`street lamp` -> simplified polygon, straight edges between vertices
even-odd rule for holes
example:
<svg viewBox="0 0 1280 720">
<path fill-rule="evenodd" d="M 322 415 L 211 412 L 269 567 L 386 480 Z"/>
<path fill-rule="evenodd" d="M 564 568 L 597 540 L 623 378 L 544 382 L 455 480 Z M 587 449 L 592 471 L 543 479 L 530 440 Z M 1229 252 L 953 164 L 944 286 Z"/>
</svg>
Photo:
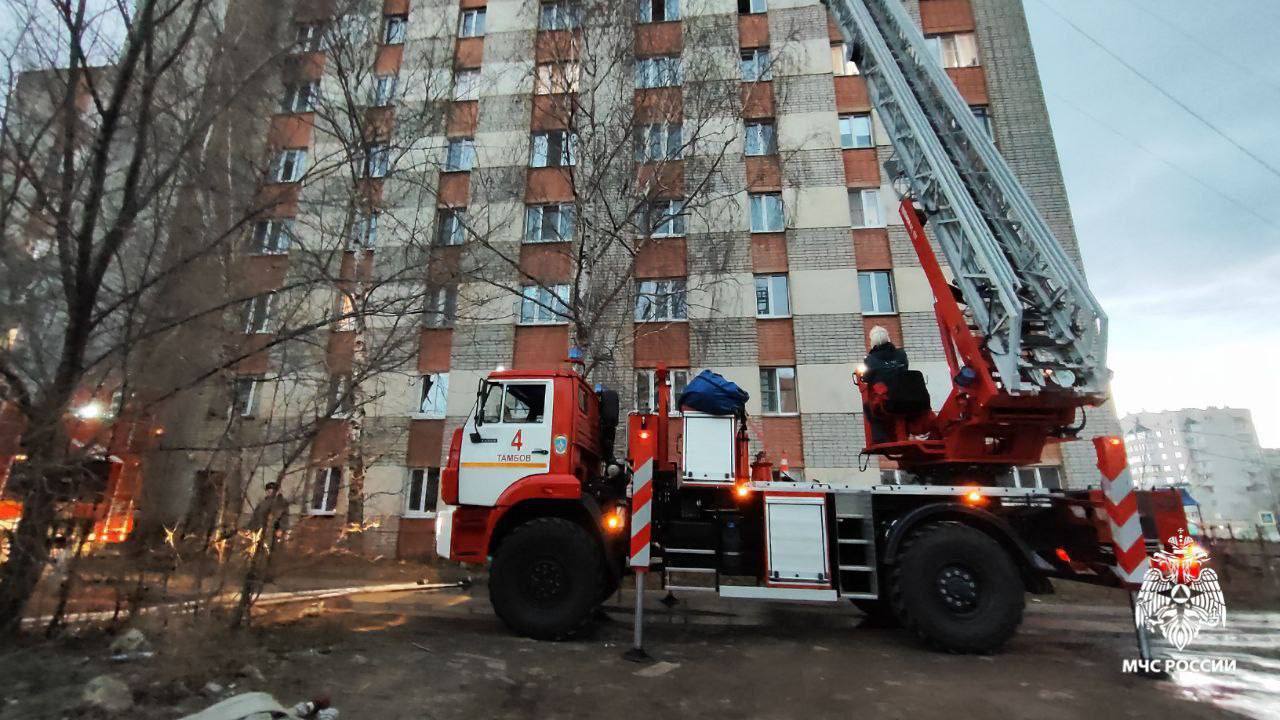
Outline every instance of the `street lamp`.
<svg viewBox="0 0 1280 720">
<path fill-rule="evenodd" d="M 104 411 L 102 404 L 96 401 L 90 401 L 79 407 L 74 410 L 75 416 L 82 420 L 90 420 L 99 418 L 103 415 Z"/>
</svg>

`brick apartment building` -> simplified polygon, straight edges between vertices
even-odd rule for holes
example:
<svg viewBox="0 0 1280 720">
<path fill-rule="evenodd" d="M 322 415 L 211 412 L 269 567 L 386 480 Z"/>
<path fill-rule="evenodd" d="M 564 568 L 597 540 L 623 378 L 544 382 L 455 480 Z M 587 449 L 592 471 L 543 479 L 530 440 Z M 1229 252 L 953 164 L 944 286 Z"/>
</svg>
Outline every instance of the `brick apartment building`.
<svg viewBox="0 0 1280 720">
<path fill-rule="evenodd" d="M 299 533 L 319 545 L 333 541 L 346 525 L 350 474 L 362 475 L 366 547 L 372 553 L 418 558 L 430 552 L 436 482 L 449 437 L 472 407 L 477 380 L 496 366 L 532 368 L 560 364 L 582 329 L 555 311 L 580 282 L 570 250 L 595 231 L 608 186 L 582 194 L 593 141 L 557 114 L 567 95 L 615 85 L 631 107 L 628 134 L 643 137 L 628 174 L 662 177 L 647 206 L 664 206 L 631 259 L 608 251 L 591 269 L 597 282 L 618 261 L 626 298 L 606 312 L 609 339 L 592 376 L 622 392 L 625 411 L 652 403 L 652 369 L 662 362 L 675 370 L 677 386 L 702 368 L 715 369 L 748 390 L 756 439 L 776 465 L 785 457 L 792 474 L 829 483 L 868 484 L 893 471 L 888 463 L 860 462 L 863 432 L 859 398 L 850 378 L 864 353 L 867 330 L 882 324 L 929 378 L 936 405 L 950 387 L 926 281 L 896 212 L 896 198 L 881 168 L 891 149 L 823 5 L 809 0 L 608 0 L 625 6 L 617 32 L 629 63 L 602 71 L 575 40 L 594 22 L 567 0 L 385 0 L 365 50 L 372 73 L 365 81 L 381 132 L 408 157 L 431 158 L 410 188 L 383 146 L 364 146 L 361 199 L 338 282 L 355 284 L 370 265 L 426 263 L 423 322 L 410 356 L 371 383 L 378 389 L 360 412 L 328 412 L 297 462 L 235 453 L 188 453 L 166 469 L 167 498 L 192 507 L 208 503 L 209 483 L 236 477 L 252 506 L 266 481 L 279 477 L 302 520 Z M 955 82 L 1073 257 L 1078 257 L 1074 232 L 1020 0 L 907 0 Z M 291 77 L 282 78 L 280 106 L 261 123 L 270 170 L 261 191 L 279 200 L 254 227 L 238 271 L 264 298 L 250 303 L 244 319 L 244 344 L 280 330 L 271 293 L 286 285 L 301 257 L 288 249 L 309 226 L 302 216 L 332 214 L 331 203 L 316 201 L 335 180 L 310 173 L 333 149 L 306 94 L 333 92 L 332 64 L 321 36 L 333 22 L 331 6 L 299 1 L 291 20 L 298 39 Z M 230 416 L 247 427 L 299 411 L 271 387 L 282 355 L 262 352 L 237 365 Z M 1087 443 L 1077 443 L 1008 478 L 1022 485 L 1088 484 L 1094 473 Z M 359 351 L 350 323 L 337 322 L 318 351 L 331 378 L 314 382 L 318 394 L 338 390 Z M 226 426 L 212 411 L 165 437 L 174 446 Z M 459 266 L 496 266 L 500 250 L 511 263 L 501 278 L 456 274 Z M 690 141 L 693 125 L 721 128 L 722 146 Z M 1117 429 L 1109 407 L 1090 417 L 1091 434 Z M 697 183 L 711 189 L 697 212 L 682 204 Z M 407 124 L 414 103 L 438 113 L 438 121 Z M 713 102 L 694 99 L 712 86 L 731 91 Z M 421 255 L 398 251 L 429 236 Z M 352 443 L 365 446 L 356 469 Z M 645 175 L 656 154 L 663 167 Z"/>
</svg>

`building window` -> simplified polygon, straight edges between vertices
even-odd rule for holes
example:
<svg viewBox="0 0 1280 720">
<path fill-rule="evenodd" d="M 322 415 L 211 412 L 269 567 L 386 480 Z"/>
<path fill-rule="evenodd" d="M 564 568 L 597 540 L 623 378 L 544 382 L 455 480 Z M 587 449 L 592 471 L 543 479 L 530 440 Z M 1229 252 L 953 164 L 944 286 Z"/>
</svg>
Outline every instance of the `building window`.
<svg viewBox="0 0 1280 720">
<path fill-rule="evenodd" d="M 464 171 L 469 171 L 473 169 L 476 163 L 476 152 L 473 138 L 453 138 L 448 141 L 445 172 Z"/>
<path fill-rule="evenodd" d="M 560 284 L 547 287 L 532 285 L 523 287 L 520 324 L 554 324 L 566 322 L 570 314 L 568 302 L 570 287 L 566 284 Z"/>
<path fill-rule="evenodd" d="M 462 38 L 480 37 L 485 34 L 486 8 L 463 10 L 460 17 L 458 37 Z"/>
<path fill-rule="evenodd" d="M 437 214 L 437 223 L 436 244 L 444 246 L 452 246 L 461 245 L 465 238 L 465 209 L 457 208 L 440 208 Z"/>
<path fill-rule="evenodd" d="M 453 99 L 457 101 L 467 101 L 478 100 L 479 95 L 480 71 L 475 69 L 467 69 L 455 71 Z"/>
<path fill-rule="evenodd" d="M 347 249 L 353 251 L 361 249 L 372 250 L 376 246 L 378 229 L 379 213 L 375 211 L 369 212 L 356 212 L 353 218 Z"/>
<path fill-rule="evenodd" d="M 679 0 L 638 0 L 638 22 L 645 23 L 675 21 L 680 19 L 680 5 Z"/>
<path fill-rule="evenodd" d="M 637 293 L 634 319 L 638 322 L 687 320 L 687 288 L 685 279 L 668 279 L 666 280 L 648 280 L 637 283 Z"/>
<path fill-rule="evenodd" d="M 864 315 L 891 314 L 896 313 L 896 305 L 891 271 L 863 271 L 858 274 L 861 305 L 861 310 Z"/>
<path fill-rule="evenodd" d="M 409 470 L 408 486 L 406 490 L 406 516 L 433 516 L 436 511 L 439 485 L 440 469 L 435 467 L 413 468 Z"/>
<path fill-rule="evenodd" d="M 318 52 L 324 49 L 326 28 L 322 22 L 300 23 L 297 28 L 295 47 L 296 52 Z"/>
<path fill-rule="evenodd" d="M 740 54 L 741 75 L 744 82 L 766 81 L 771 80 L 771 69 L 770 56 L 768 48 L 743 49 Z"/>
<path fill-rule="evenodd" d="M 759 275 L 755 277 L 756 306 L 757 317 L 767 318 L 790 317 L 788 276 L 784 274 L 775 275 Z"/>
<path fill-rule="evenodd" d="M 578 28 L 581 23 L 581 10 L 577 3 L 566 0 L 543 3 L 540 8 L 539 25 L 539 30 L 572 30 Z"/>
<path fill-rule="evenodd" d="M 970 67 L 979 65 L 979 60 L 975 37 L 973 33 L 950 33 L 926 37 L 926 42 L 938 62 L 945 68 Z"/>
<path fill-rule="evenodd" d="M 416 416 L 432 419 L 441 419 L 446 416 L 447 400 L 449 381 L 449 373 L 434 373 L 422 375 L 419 379 L 419 391 L 418 404 L 415 412 Z"/>
<path fill-rule="evenodd" d="M 574 148 L 576 138 L 567 131 L 561 130 L 533 134 L 531 140 L 531 151 L 530 166 L 535 168 L 544 167 L 562 167 L 574 165 Z"/>
<path fill-rule="evenodd" d="M 425 294 L 423 325 L 427 327 L 440 328 L 451 327 L 456 319 L 457 297 L 457 288 L 453 286 L 428 288 Z"/>
<path fill-rule="evenodd" d="M 867 114 L 852 114 L 839 117 L 839 126 L 841 138 L 841 146 L 845 149 L 861 149 L 870 148 L 874 146 L 871 116 Z"/>
<path fill-rule="evenodd" d="M 270 219 L 255 223 L 251 237 L 251 252 L 263 254 L 283 254 L 288 252 L 292 243 L 293 219 Z"/>
<path fill-rule="evenodd" d="M 251 334 L 269 333 L 270 316 L 274 293 L 264 293 L 253 298 L 247 302 L 245 314 L 245 334 Z"/>
<path fill-rule="evenodd" d="M 776 368 L 761 368 L 760 374 L 762 413 L 772 415 L 792 415 L 798 412 L 795 369 L 791 367 L 778 367 Z"/>
<path fill-rule="evenodd" d="M 349 375 L 341 374 L 331 376 L 329 380 L 327 409 L 329 417 L 338 418 L 349 416 L 353 408 L 354 398 L 351 385 L 351 379 Z"/>
<path fill-rule="evenodd" d="M 767 4 L 766 0 L 738 0 L 738 10 L 739 14 L 758 14 L 767 12 Z"/>
<path fill-rule="evenodd" d="M 339 465 L 317 469 L 315 475 L 307 509 L 308 514 L 325 515 L 334 514 L 341 485 L 342 475 L 342 469 Z"/>
<path fill-rule="evenodd" d="M 840 43 L 831 45 L 831 50 L 833 74 L 837 76 L 850 76 L 859 75 L 860 71 L 855 62 L 850 59 L 850 54 L 847 44 Z"/>
<path fill-rule="evenodd" d="M 393 74 L 375 75 L 373 91 L 371 98 L 371 105 L 378 107 L 382 107 L 391 105 L 395 99 L 398 82 L 398 76 Z"/>
<path fill-rule="evenodd" d="M 656 411 L 658 403 L 657 388 L 655 382 L 655 369 L 636 369 L 636 407 L 638 412 L 645 413 Z M 668 369 L 669 395 L 669 414 L 675 415 L 679 414 L 678 399 L 683 393 L 687 384 L 689 376 L 689 369 Z"/>
<path fill-rule="evenodd" d="M 236 378 L 234 388 L 233 412 L 240 417 L 252 417 L 257 413 L 258 389 L 262 378 L 255 376 L 244 376 Z"/>
<path fill-rule="evenodd" d="M 281 113 L 301 113 L 313 110 L 320 83 L 313 81 L 304 83 L 286 85 L 285 92 L 281 105 Z"/>
<path fill-rule="evenodd" d="M 879 194 L 879 189 L 854 189 L 849 191 L 848 198 L 851 221 L 851 228 L 870 228 L 885 227 L 881 212 Z"/>
<path fill-rule="evenodd" d="M 991 123 L 988 106 L 982 105 L 972 105 L 970 108 L 974 117 L 979 123 L 986 133 L 989 138 L 993 138 L 993 129 Z"/>
<path fill-rule="evenodd" d="M 751 232 L 782 232 L 785 226 L 783 202 L 780 194 L 772 193 L 752 194 L 749 197 Z"/>
<path fill-rule="evenodd" d="M 648 205 L 648 211 L 647 226 L 650 237 L 659 238 L 684 236 L 686 232 L 686 217 L 683 212 L 684 200 L 659 200 Z"/>
<path fill-rule="evenodd" d="M 270 176 L 270 182 L 277 183 L 288 183 L 300 181 L 306 172 L 307 158 L 307 151 L 303 149 L 285 149 L 278 154 L 272 168 Z"/>
<path fill-rule="evenodd" d="M 536 205 L 526 207 L 524 241 L 530 243 L 567 241 L 573 239 L 575 223 L 575 205 L 566 203 L 564 204 Z"/>
<path fill-rule="evenodd" d="M 535 94 L 541 95 L 575 93 L 579 90 L 580 72 L 580 65 L 576 62 L 562 62 L 539 64 L 535 70 Z"/>
<path fill-rule="evenodd" d="M 649 88 L 674 87 L 682 85 L 683 76 L 680 56 L 662 56 L 638 59 L 635 66 L 635 84 L 637 88 Z"/>
<path fill-rule="evenodd" d="M 369 178 L 383 178 L 389 173 L 390 163 L 390 149 L 388 145 L 381 143 L 367 145 L 364 153 L 363 176 Z"/>
<path fill-rule="evenodd" d="M 388 15 L 384 19 L 383 43 L 387 45 L 396 45 L 405 43 L 407 33 L 408 15 Z"/>
<path fill-rule="evenodd" d="M 745 155 L 750 156 L 763 156 L 776 154 L 777 150 L 776 134 L 773 122 L 748 122 L 746 126 L 745 139 Z"/>
<path fill-rule="evenodd" d="M 654 162 L 666 160 L 679 160 L 682 154 L 683 140 L 683 125 L 677 122 L 645 125 L 636 129 L 635 154 L 637 162 Z"/>
</svg>

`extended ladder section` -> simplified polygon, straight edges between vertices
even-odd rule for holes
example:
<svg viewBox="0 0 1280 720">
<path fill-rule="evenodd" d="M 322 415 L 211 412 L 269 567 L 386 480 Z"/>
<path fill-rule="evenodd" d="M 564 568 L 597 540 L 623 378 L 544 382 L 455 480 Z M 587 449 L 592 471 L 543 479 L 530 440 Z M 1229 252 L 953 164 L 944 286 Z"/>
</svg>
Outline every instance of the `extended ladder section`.
<svg viewBox="0 0 1280 720">
<path fill-rule="evenodd" d="M 1009 394 L 1064 393 L 1102 397 L 1108 380 L 1105 362 L 1106 317 L 1083 279 L 976 118 L 932 53 L 924 38 L 899 0 L 824 0 L 833 12 L 869 90 L 869 96 L 892 143 L 894 156 L 885 166 L 898 190 L 922 207 L 967 306 L 973 327 L 982 337 L 1000 383 Z"/>
</svg>

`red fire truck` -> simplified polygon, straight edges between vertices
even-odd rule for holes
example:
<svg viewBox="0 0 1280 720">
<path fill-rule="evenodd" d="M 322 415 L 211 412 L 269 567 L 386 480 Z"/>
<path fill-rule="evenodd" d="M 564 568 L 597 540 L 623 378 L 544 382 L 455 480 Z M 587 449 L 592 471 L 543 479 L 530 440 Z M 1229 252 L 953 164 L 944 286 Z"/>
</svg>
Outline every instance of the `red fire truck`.
<svg viewBox="0 0 1280 720">
<path fill-rule="evenodd" d="M 826 0 L 850 48 L 894 152 L 884 165 L 902 196 L 900 213 L 935 298 L 935 314 L 952 381 L 946 398 L 933 398 L 918 371 L 857 377 L 869 441 L 861 452 L 890 459 L 919 482 L 852 488 L 849 479 L 795 481 L 750 458 L 745 413 L 711 414 L 682 410 L 679 438 L 671 437 L 665 370 L 657 371 L 657 411 L 627 417 L 625 461 L 612 452 L 620 405 L 616 393 L 595 390 L 574 369 L 494 372 L 479 383 L 474 410 L 452 438 L 442 478 L 436 549 L 443 558 L 490 565 L 490 597 L 497 615 L 516 632 L 536 638 L 562 638 L 578 629 L 631 569 L 641 591 L 646 575 L 658 575 L 666 588 L 711 592 L 727 598 L 828 602 L 850 599 L 868 612 L 893 618 L 936 647 L 957 652 L 988 652 L 1001 646 L 1020 625 L 1026 592 L 1049 593 L 1053 577 L 1122 587 L 1142 578 L 1148 549 L 1186 525 L 1180 501 L 1174 492 L 1134 493 L 1119 437 L 1094 437 L 1100 475 L 1096 489 L 1057 491 L 999 486 L 997 479 L 1013 467 L 1037 462 L 1047 444 L 1077 440 L 1084 426 L 1076 418 L 1107 398 L 1106 316 L 1034 205 L 934 56 L 899 0 Z"/>
</svg>

